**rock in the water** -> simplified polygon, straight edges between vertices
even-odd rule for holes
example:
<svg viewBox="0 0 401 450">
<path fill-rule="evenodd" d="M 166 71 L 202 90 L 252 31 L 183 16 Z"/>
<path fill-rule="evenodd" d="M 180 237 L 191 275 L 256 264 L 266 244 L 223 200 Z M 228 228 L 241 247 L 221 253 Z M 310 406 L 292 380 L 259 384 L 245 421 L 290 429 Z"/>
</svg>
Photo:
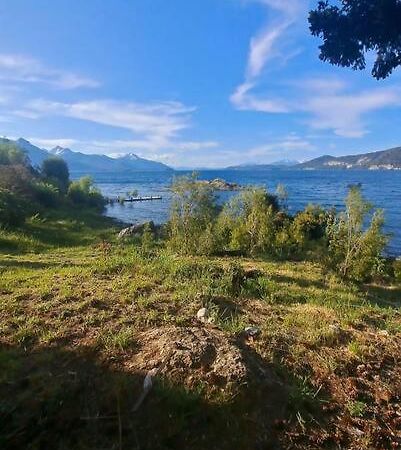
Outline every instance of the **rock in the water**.
<svg viewBox="0 0 401 450">
<path fill-rule="evenodd" d="M 209 180 L 201 180 L 198 182 L 208 186 L 214 190 L 221 191 L 234 191 L 242 189 L 242 186 L 241 186 L 236 183 L 226 181 L 222 179 L 216 178 L 217 179 Z"/>
<path fill-rule="evenodd" d="M 118 235 L 118 239 L 123 239 L 121 238 L 129 237 L 142 234 L 146 226 L 148 226 L 151 231 L 154 232 L 155 230 L 155 225 L 153 221 L 150 221 L 139 224 L 136 224 L 121 230 Z"/>
</svg>

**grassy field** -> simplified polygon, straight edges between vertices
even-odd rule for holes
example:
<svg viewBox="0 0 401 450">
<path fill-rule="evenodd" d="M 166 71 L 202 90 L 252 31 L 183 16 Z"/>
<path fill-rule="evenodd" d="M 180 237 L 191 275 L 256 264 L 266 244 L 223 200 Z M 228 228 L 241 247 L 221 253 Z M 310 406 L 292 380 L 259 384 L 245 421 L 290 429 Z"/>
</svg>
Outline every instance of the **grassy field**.
<svg viewBox="0 0 401 450">
<path fill-rule="evenodd" d="M 159 242 L 152 251 L 142 249 L 137 241 L 116 241 L 118 226 L 109 220 L 89 214 L 72 216 L 59 211 L 46 218 L 33 217 L 22 231 L 0 233 L 0 449 L 47 449 L 376 449 L 399 448 L 401 444 L 401 286 L 348 285 L 317 264 L 306 262 L 279 262 L 239 258 L 182 258 L 167 252 Z M 158 368 L 151 391 L 138 409 L 134 407 L 141 392 L 144 376 L 152 368 Z M 196 314 L 201 307 L 208 307 L 208 323 L 197 321 Z M 251 338 L 243 330 L 248 326 L 256 326 L 261 333 Z"/>
</svg>

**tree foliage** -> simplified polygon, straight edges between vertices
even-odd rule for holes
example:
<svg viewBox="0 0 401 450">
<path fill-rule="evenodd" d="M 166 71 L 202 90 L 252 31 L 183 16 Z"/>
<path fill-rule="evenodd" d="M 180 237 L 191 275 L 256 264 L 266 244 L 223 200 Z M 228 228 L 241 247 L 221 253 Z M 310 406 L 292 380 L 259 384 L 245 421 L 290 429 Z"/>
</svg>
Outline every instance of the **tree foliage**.
<svg viewBox="0 0 401 450">
<path fill-rule="evenodd" d="M 364 281 L 377 275 L 383 261 L 382 256 L 383 251 L 387 243 L 387 237 L 383 234 L 382 229 L 384 222 L 383 213 L 380 209 L 374 212 L 368 224 L 368 217 L 372 210 L 372 205 L 365 200 L 362 195 L 359 187 L 354 186 L 350 190 L 346 200 L 346 208 L 344 212 L 337 216 L 333 216 L 327 228 L 327 232 L 329 247 L 329 260 L 332 267 L 339 272 L 341 276 L 359 281 Z"/>
<path fill-rule="evenodd" d="M 222 236 L 222 240 L 226 248 L 254 255 L 264 253 L 271 253 L 274 247 L 275 225 L 275 214 L 277 211 L 277 199 L 262 188 L 254 188 L 242 192 L 237 196 L 232 198 L 224 207 L 219 219 L 219 229 Z"/>
<path fill-rule="evenodd" d="M 48 181 L 56 185 L 63 193 L 67 192 L 70 181 L 69 178 L 69 171 L 67 163 L 61 158 L 52 156 L 46 159 L 42 162 L 41 169 L 42 176 Z"/>
<path fill-rule="evenodd" d="M 376 58 L 371 74 L 377 79 L 383 79 L 390 75 L 394 69 L 401 64 L 401 0 L 341 0 L 340 5 L 332 5 L 327 1 L 319 1 L 317 8 L 310 12 L 309 19 L 311 34 L 323 38 L 323 43 L 320 47 L 320 59 L 335 65 L 361 70 L 366 67 L 365 53 L 372 51 L 376 53 Z"/>
<path fill-rule="evenodd" d="M 175 179 L 172 185 L 173 198 L 169 223 L 169 245 L 173 250 L 183 254 L 210 254 L 214 253 L 216 245 L 215 236 L 213 229 L 217 214 L 217 208 L 216 199 L 212 189 L 207 185 L 199 182 L 195 173 L 190 176 L 184 176 Z"/>
<path fill-rule="evenodd" d="M 6 227 L 18 226 L 22 224 L 30 213 L 30 205 L 20 196 L 8 190 L 0 188 L 0 227 Z"/>
<path fill-rule="evenodd" d="M 92 178 L 88 176 L 79 179 L 79 180 L 71 182 L 70 186 L 69 186 L 67 195 L 70 200 L 76 205 L 91 207 L 101 210 L 105 207 L 105 200 L 101 193 L 94 185 Z"/>
</svg>

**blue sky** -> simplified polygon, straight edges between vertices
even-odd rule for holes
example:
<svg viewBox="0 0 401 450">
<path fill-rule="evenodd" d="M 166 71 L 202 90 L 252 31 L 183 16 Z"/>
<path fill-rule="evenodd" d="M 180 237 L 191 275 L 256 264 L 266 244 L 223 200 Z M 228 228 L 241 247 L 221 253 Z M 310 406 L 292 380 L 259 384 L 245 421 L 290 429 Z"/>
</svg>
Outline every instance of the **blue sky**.
<svg viewBox="0 0 401 450">
<path fill-rule="evenodd" d="M 76 1 L 56 0 L 0 0 L 0 134 L 12 138 L 23 136 L 41 147 L 65 146 L 87 153 L 117 154 L 131 152 L 175 166 L 216 167 L 242 163 L 267 163 L 285 158 L 303 160 L 326 154 L 338 155 L 376 150 L 401 145 L 401 74 L 399 70 L 386 80 L 378 82 L 369 75 L 372 57 L 368 56 L 368 70 L 361 72 L 337 68 L 318 61 L 318 40 L 308 33 L 307 13 L 318 1 L 298 0 L 95 0 Z"/>
</svg>

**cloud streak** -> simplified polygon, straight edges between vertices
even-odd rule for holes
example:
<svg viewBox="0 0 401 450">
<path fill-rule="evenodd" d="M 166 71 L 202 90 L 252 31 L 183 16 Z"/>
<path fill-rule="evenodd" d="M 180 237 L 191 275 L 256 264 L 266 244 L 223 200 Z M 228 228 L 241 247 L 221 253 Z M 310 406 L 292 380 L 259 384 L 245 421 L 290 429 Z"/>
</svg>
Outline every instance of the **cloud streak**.
<svg viewBox="0 0 401 450">
<path fill-rule="evenodd" d="M 96 100 L 71 103 L 54 102 L 43 99 L 28 101 L 22 110 L 15 111 L 16 115 L 41 117 L 46 116 L 61 116 L 84 120 L 112 127 L 126 129 L 136 134 L 155 139 L 167 140 L 175 136 L 182 130 L 190 126 L 190 115 L 195 109 L 178 102 L 165 102 L 144 104 L 140 103 L 109 100 Z"/>
<path fill-rule="evenodd" d="M 0 80 L 18 83 L 36 83 L 49 85 L 55 88 L 69 90 L 80 88 L 95 88 L 100 86 L 99 82 L 88 77 L 84 77 L 74 73 L 66 71 L 48 68 L 38 60 L 33 58 L 20 55 L 6 54 L 0 54 Z"/>
<path fill-rule="evenodd" d="M 288 109 L 282 100 L 269 99 L 265 97 L 261 99 L 251 92 L 256 86 L 257 80 L 261 75 L 267 63 L 283 56 L 280 50 L 280 43 L 285 33 L 295 22 L 302 9 L 304 3 L 300 0 L 289 0 L 285 1 L 275 0 L 259 0 L 259 2 L 278 15 L 274 20 L 268 21 L 259 33 L 251 39 L 248 57 L 246 73 L 243 83 L 239 85 L 229 99 L 235 107 L 240 110 L 251 110 L 263 112 L 277 113 L 288 112 Z"/>
<path fill-rule="evenodd" d="M 306 22 L 305 14 L 308 4 L 308 0 L 254 0 L 266 7 L 274 18 L 268 21 L 259 33 L 251 39 L 244 82 L 238 86 L 230 97 L 230 100 L 237 110 L 262 112 L 271 114 L 286 113 L 302 113 L 306 116 L 303 123 L 317 130 L 331 130 L 335 135 L 347 138 L 359 138 L 365 136 L 369 131 L 366 125 L 366 119 L 369 113 L 385 108 L 401 105 L 401 90 L 397 88 L 385 87 L 366 90 L 355 90 L 352 85 L 338 78 L 313 78 L 288 82 L 267 77 L 267 82 L 272 90 L 273 85 L 286 91 L 285 96 L 273 96 L 268 93 L 260 93 L 257 89 L 266 71 L 269 74 L 272 62 L 284 58 L 282 48 L 287 36 L 301 20 Z"/>
</svg>

